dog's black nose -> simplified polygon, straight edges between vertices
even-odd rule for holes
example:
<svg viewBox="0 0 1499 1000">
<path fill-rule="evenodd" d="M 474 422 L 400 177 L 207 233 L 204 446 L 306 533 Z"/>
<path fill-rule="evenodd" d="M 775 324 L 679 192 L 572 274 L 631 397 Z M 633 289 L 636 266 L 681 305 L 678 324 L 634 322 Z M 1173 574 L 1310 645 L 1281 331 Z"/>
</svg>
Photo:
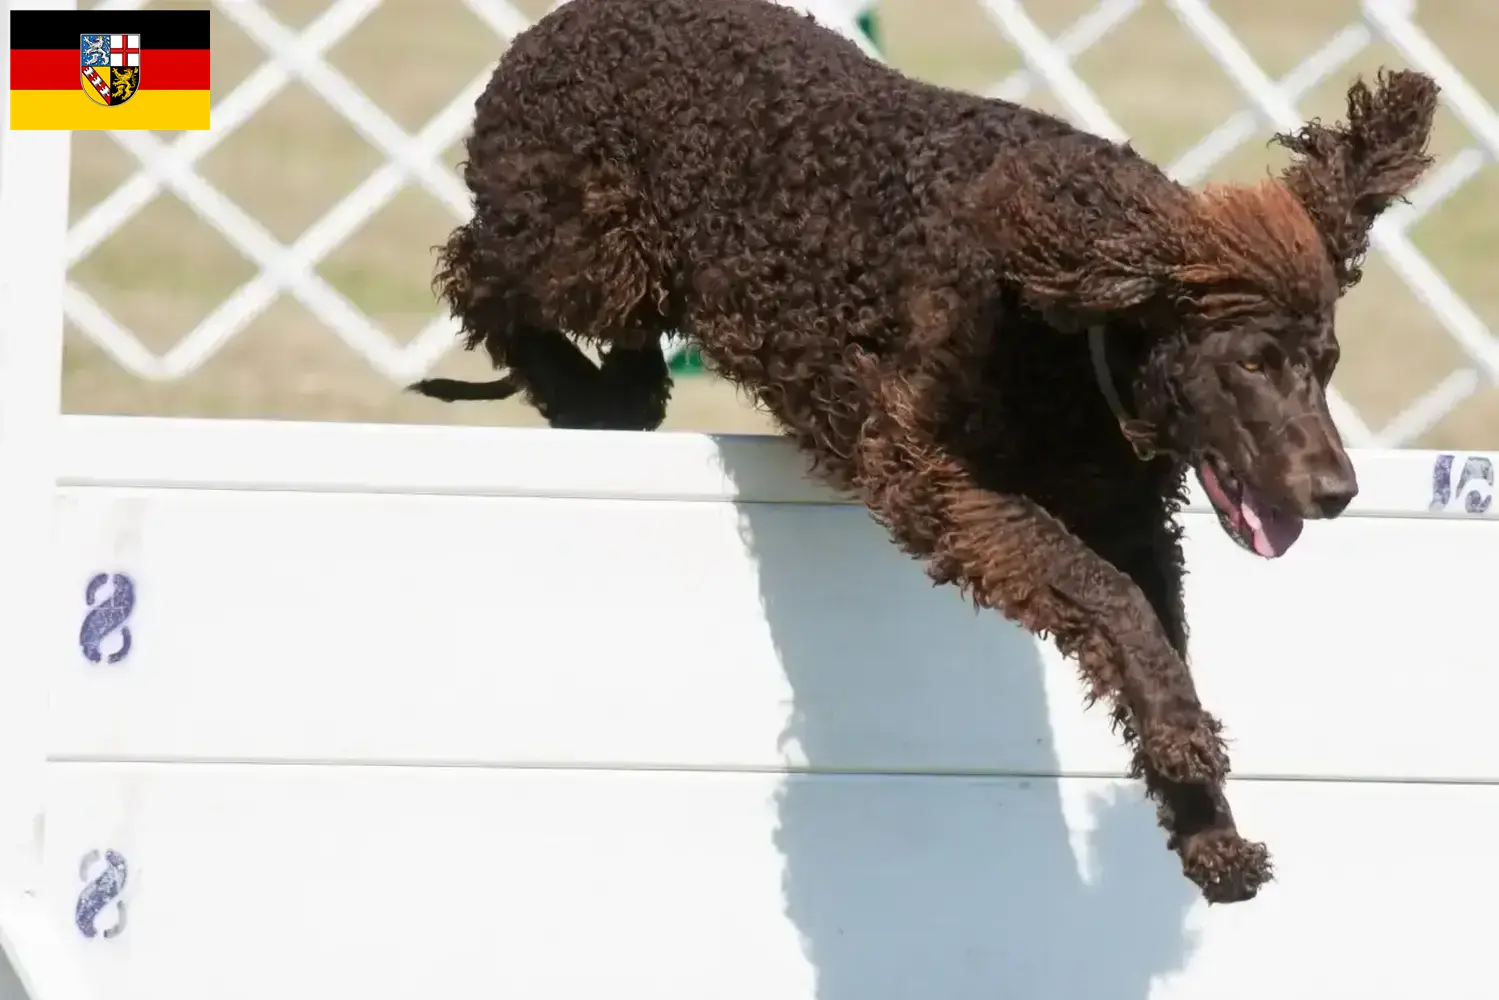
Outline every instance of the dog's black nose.
<svg viewBox="0 0 1499 1000">
<path fill-rule="evenodd" d="M 1313 481 L 1310 500 L 1311 512 L 1313 516 L 1327 519 L 1336 517 L 1343 513 L 1358 493 L 1357 483 L 1352 477 L 1334 474 L 1316 476 Z"/>
</svg>

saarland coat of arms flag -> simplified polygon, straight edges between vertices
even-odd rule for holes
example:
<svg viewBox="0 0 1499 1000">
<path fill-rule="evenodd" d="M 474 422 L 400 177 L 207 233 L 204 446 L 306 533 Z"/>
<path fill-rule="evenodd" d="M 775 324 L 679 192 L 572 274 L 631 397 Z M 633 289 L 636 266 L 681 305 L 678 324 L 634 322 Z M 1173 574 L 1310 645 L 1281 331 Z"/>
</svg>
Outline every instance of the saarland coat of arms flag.
<svg viewBox="0 0 1499 1000">
<path fill-rule="evenodd" d="M 209 128 L 210 90 L 209 13 L 195 10 L 104 11 L 11 10 L 11 129 L 110 130 L 119 129 L 200 130 Z"/>
</svg>

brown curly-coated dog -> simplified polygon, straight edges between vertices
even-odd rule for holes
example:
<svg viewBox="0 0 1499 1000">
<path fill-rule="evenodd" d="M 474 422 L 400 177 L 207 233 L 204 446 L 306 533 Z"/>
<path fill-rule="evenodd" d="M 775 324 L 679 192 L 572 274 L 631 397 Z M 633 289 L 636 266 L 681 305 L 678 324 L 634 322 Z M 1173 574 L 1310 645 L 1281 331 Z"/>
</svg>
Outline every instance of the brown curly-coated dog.
<svg viewBox="0 0 1499 1000">
<path fill-rule="evenodd" d="M 476 211 L 443 248 L 437 284 L 472 349 L 482 343 L 505 378 L 481 384 L 429 379 L 412 388 L 442 399 L 502 398 L 519 391 L 556 427 L 649 430 L 662 422 L 671 382 L 659 339 L 670 330 L 688 335 L 719 373 L 755 394 L 833 486 L 854 493 L 929 572 L 1076 656 L 1093 698 L 1106 697 L 1185 872 L 1210 902 L 1249 900 L 1272 874 L 1267 849 L 1240 837 L 1223 791 L 1229 766 L 1217 720 L 1201 706 L 1186 664 L 1178 513 L 1192 467 L 1235 541 L 1266 558 L 1282 554 L 1307 518 L 1338 516 L 1358 489 L 1323 393 L 1339 357 L 1332 315 L 1340 294 L 1358 281 L 1371 223 L 1422 174 L 1438 89 L 1426 75 L 1399 71 L 1348 91 L 1348 122 L 1276 137 L 1296 155 L 1282 175 L 1255 184 L 1188 191 L 1134 152 L 1031 109 L 916 82 L 866 56 L 851 42 L 767 0 L 572 0 L 513 41 L 479 101 L 464 172 Z M 597 366 L 573 342 L 599 345 Z"/>
</svg>

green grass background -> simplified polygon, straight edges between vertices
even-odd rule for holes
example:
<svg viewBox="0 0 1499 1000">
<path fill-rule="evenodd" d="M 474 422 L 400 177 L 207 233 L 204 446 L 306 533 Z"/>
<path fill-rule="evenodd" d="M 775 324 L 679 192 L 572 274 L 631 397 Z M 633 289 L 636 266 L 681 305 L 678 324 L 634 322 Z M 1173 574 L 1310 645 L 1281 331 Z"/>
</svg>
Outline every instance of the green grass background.
<svg viewBox="0 0 1499 1000">
<path fill-rule="evenodd" d="M 444 406 L 402 393 L 287 295 L 283 297 L 199 369 L 175 382 L 147 382 L 124 370 L 75 328 L 67 331 L 63 395 L 67 412 L 334 420 L 532 424 L 535 416 L 519 405 Z M 164 352 L 256 271 L 175 195 L 158 197 L 73 269 L 70 277 L 156 352 Z M 308 88 L 296 81 L 203 160 L 201 174 L 288 244 L 322 213 L 381 164 L 382 156 Z M 1247 103 L 1231 80 L 1195 43 L 1160 0 L 1146 0 L 1141 10 L 1077 63 L 1077 70 L 1146 154 L 1166 164 Z M 413 133 L 502 52 L 505 43 L 456 0 L 388 0 L 331 51 L 328 61 Z M 1376 428 L 1465 360 L 1463 355 L 1414 296 L 1376 255 L 1363 284 L 1344 301 L 1338 318 L 1345 353 L 1335 384 Z M 456 219 L 424 191 L 410 186 L 325 261 L 318 271 L 397 340 L 409 339 L 436 311 L 429 287 L 433 254 Z M 1022 64 L 974 0 L 883 0 L 878 27 L 891 62 L 917 77 L 967 89 L 984 89 Z M 1412 238 L 1491 327 L 1498 329 L 1499 168 L 1490 166 L 1411 231 Z M 1219 0 L 1214 5 L 1272 77 L 1283 76 L 1338 29 L 1359 17 L 1357 0 Z M 1499 103 L 1499 5 L 1490 0 L 1426 0 L 1417 20 L 1479 91 Z M 770 424 L 748 402 L 712 376 L 680 378 L 667 427 L 708 431 L 769 432 Z M 71 183 L 74 220 L 134 173 L 139 164 L 104 133 L 77 134 Z M 1428 447 L 1499 448 L 1499 391 L 1487 386 L 1416 443 Z M 213 89 L 220 101 L 266 57 L 231 21 L 213 14 Z M 1339 117 L 1343 91 L 1354 74 L 1406 63 L 1378 42 L 1299 104 L 1303 116 Z M 1254 178 L 1282 161 L 1265 143 L 1267 127 L 1215 170 L 1212 179 Z M 1087 0 L 1030 0 L 1029 12 L 1053 37 L 1091 6 Z M 304 27 L 328 7 L 318 0 L 271 0 L 267 7 L 290 28 Z M 1473 143 L 1463 125 L 1443 109 L 1434 148 L 1440 158 Z M 439 374 L 480 374 L 481 358 L 454 350 L 437 366 Z M 1059 112 L 1061 105 L 1044 88 L 1032 91 L 1026 101 Z M 534 18 L 546 3 L 523 0 L 517 5 Z M 444 157 L 451 166 L 461 155 L 455 146 Z"/>
</svg>

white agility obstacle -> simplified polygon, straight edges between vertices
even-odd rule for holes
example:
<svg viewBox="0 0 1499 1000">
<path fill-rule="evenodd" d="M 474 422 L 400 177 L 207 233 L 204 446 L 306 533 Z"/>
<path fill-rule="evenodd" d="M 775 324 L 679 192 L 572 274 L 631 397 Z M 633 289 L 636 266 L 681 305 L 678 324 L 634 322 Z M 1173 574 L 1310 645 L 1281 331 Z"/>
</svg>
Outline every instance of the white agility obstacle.
<svg viewBox="0 0 1499 1000">
<path fill-rule="evenodd" d="M 1229 791 L 1243 833 L 1270 844 L 1279 876 L 1251 903 L 1209 909 L 1181 876 L 1100 707 L 1086 712 L 1074 668 L 1050 647 L 926 580 L 858 507 L 808 482 L 790 445 L 774 439 L 59 415 L 63 315 L 91 329 L 65 266 L 89 214 L 68 230 L 68 135 L 26 131 L 0 137 L 0 861 L 0 1000 L 410 1000 L 415 997 L 648 997 L 654 1000 L 1190 1000 L 1490 998 L 1486 901 L 1499 891 L 1490 845 L 1499 821 L 1496 642 L 1497 454 L 1357 449 L 1361 496 L 1340 520 L 1314 523 L 1284 560 L 1261 562 L 1227 541 L 1199 495 L 1187 514 L 1192 665 L 1205 704 L 1226 722 L 1235 769 Z M 1037 74 L 1065 93 L 1068 56 L 1101 22 L 1055 43 L 1029 36 L 1018 5 L 988 3 L 1032 49 Z M 192 132 L 140 182 L 191 190 Z M 265 281 L 317 299 L 301 250 L 278 255 Z M 1175 5 L 1219 45 L 1204 4 Z M 1287 84 L 1255 91 L 1275 115 Z M 1398 218 L 1381 247 L 1401 254 Z"/>
<path fill-rule="evenodd" d="M 1084 713 L 1074 668 L 1049 647 L 929 583 L 865 515 L 803 481 L 798 456 L 774 439 L 65 416 L 50 443 L 52 536 L 6 550 L 5 773 L 40 779 L 4 787 L 7 828 L 31 847 L 10 855 L 1 942 L 43 999 L 496 996 L 563 1000 L 602 993 L 663 998 L 979 998 L 1356 996 L 1368 1000 L 1487 996 L 1486 926 L 1471 906 L 1499 888 L 1489 857 L 1499 818 L 1499 749 L 1489 735 L 1498 684 L 1493 636 L 1493 456 L 1361 451 L 1362 495 L 1342 520 L 1310 525 L 1298 549 L 1275 564 L 1239 552 L 1199 504 L 1188 515 L 1193 662 L 1203 699 L 1228 725 L 1236 771 L 1229 789 L 1243 830 L 1272 844 L 1280 876 L 1252 903 L 1208 910 L 1180 875 L 1101 710 Z"/>
</svg>

